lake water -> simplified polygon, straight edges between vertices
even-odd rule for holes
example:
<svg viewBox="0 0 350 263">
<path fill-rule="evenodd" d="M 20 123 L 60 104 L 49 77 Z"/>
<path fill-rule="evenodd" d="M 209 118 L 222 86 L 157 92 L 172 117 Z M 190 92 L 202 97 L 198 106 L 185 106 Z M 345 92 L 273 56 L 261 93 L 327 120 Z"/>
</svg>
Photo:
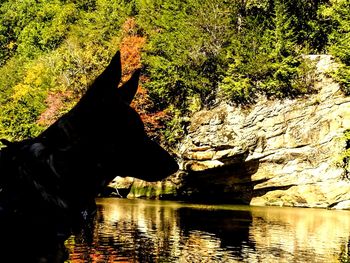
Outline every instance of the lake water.
<svg viewBox="0 0 350 263">
<path fill-rule="evenodd" d="M 92 235 L 85 235 L 73 236 L 65 243 L 70 253 L 70 258 L 67 262 L 81 263 L 90 262 L 221 262 L 289 262 L 349 262 L 350 237 L 350 212 L 314 209 L 267 207 L 258 207 L 223 205 L 205 205 L 176 202 L 139 200 L 115 199 L 97 199 L 98 210 Z"/>
</svg>

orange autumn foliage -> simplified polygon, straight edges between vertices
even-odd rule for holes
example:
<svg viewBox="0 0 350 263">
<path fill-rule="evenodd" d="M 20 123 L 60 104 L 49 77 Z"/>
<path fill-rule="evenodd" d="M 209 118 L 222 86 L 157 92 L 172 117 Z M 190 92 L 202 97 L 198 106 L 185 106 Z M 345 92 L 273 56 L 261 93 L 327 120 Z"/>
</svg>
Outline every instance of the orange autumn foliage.
<svg viewBox="0 0 350 263">
<path fill-rule="evenodd" d="M 120 85 L 129 79 L 132 73 L 137 69 L 142 67 L 141 55 L 142 50 L 146 43 L 146 37 L 138 35 L 137 25 L 134 18 L 130 17 L 123 23 L 121 38 L 119 45 L 119 49 L 121 53 L 122 73 L 122 80 Z M 170 118 L 166 111 L 155 111 L 153 102 L 150 98 L 147 90 L 140 84 L 136 95 L 131 105 L 140 115 L 145 125 L 146 132 L 153 138 L 160 141 L 159 129 L 163 129 L 166 121 Z M 65 107 L 65 103 L 77 100 L 77 98 L 69 91 L 54 92 L 50 92 L 46 99 L 47 108 L 41 115 L 38 120 L 38 123 L 44 126 L 47 126 L 53 123 L 59 116 Z M 141 75 L 140 80 L 144 83 L 148 81 L 146 76 Z"/>
<path fill-rule="evenodd" d="M 137 35 L 137 26 L 134 18 L 128 18 L 124 23 L 122 27 L 122 39 L 120 44 L 121 60 L 123 66 L 123 70 L 122 81 L 126 81 L 130 76 L 132 72 L 141 67 L 141 51 L 144 46 L 146 42 L 146 38 L 142 36 Z"/>
<path fill-rule="evenodd" d="M 47 97 L 46 100 L 47 109 L 41 114 L 37 122 L 41 125 L 46 126 L 47 126 L 53 123 L 58 119 L 60 111 L 63 107 L 64 105 L 64 101 L 73 95 L 70 92 L 67 91 L 63 92 L 50 92 Z"/>
<path fill-rule="evenodd" d="M 146 41 L 146 37 L 137 35 L 137 26 L 134 18 L 128 18 L 123 25 L 123 37 L 120 45 L 121 57 L 123 68 L 122 82 L 126 81 L 136 69 L 141 68 L 142 64 L 141 59 L 141 53 Z M 154 106 L 146 89 L 145 90 L 140 83 L 136 96 L 131 105 L 140 115 L 145 125 L 145 128 L 148 135 L 160 141 L 158 130 L 164 128 L 164 123 L 169 117 L 165 111 L 153 111 Z M 141 75 L 141 82 L 147 82 L 147 78 Z"/>
</svg>

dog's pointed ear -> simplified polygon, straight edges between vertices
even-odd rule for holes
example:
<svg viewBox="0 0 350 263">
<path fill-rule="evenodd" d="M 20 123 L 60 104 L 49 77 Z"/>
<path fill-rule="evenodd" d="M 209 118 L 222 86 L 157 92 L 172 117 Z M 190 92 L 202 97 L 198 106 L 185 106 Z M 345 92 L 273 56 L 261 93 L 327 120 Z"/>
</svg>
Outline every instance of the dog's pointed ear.
<svg viewBox="0 0 350 263">
<path fill-rule="evenodd" d="M 104 87 L 112 88 L 116 88 L 121 79 L 121 73 L 122 71 L 121 66 L 120 53 L 118 50 L 117 52 L 113 57 L 109 64 L 106 68 L 102 73 L 95 81 L 97 83 L 101 83 L 101 82 L 105 84 Z"/>
<path fill-rule="evenodd" d="M 133 74 L 129 80 L 125 83 L 118 89 L 118 93 L 122 100 L 128 104 L 130 104 L 134 97 L 136 93 L 138 88 L 138 84 L 140 75 L 140 69 L 137 69 Z"/>
</svg>

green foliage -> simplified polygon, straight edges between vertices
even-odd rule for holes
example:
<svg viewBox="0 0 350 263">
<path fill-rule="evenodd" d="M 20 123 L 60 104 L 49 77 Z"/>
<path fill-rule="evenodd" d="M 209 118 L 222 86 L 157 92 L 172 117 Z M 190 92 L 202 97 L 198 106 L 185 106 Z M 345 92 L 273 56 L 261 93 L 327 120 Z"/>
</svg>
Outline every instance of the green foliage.
<svg viewBox="0 0 350 263">
<path fill-rule="evenodd" d="M 159 108 L 174 105 L 181 110 L 185 110 L 189 104 L 189 98 L 198 93 L 204 102 L 210 93 L 214 92 L 218 84 L 222 57 L 224 50 L 224 46 L 228 40 L 230 25 L 230 14 L 228 10 L 229 4 L 224 1 L 195 1 L 191 0 L 179 2 L 174 0 L 166 1 L 139 1 L 137 7 L 139 11 L 138 22 L 144 32 L 148 37 L 149 41 L 144 54 L 144 64 L 150 79 L 146 85 Z"/>
<path fill-rule="evenodd" d="M 308 48 L 319 49 L 326 44 L 315 43 L 309 40 L 309 34 L 312 30 L 311 23 L 315 28 L 315 22 L 317 18 L 317 14 L 311 15 L 313 10 L 317 9 L 317 5 L 307 1 L 274 1 L 272 2 L 267 2 L 263 5 L 255 4 L 246 5 L 242 7 L 244 11 L 239 16 L 238 32 L 234 35 L 229 48 L 228 60 L 231 61 L 220 85 L 223 93 L 238 103 L 250 103 L 254 101 L 256 94 L 264 94 L 270 97 L 279 97 L 294 96 L 312 91 L 312 78 L 310 78 L 313 69 L 312 64 L 308 63 L 302 55 Z"/>
<path fill-rule="evenodd" d="M 168 128 L 163 131 L 163 135 L 168 146 L 170 146 L 180 141 L 184 136 L 185 135 L 184 130 L 185 123 L 182 117 L 181 111 L 173 108 L 168 110 L 172 113 L 171 120 L 167 122 L 167 127 Z"/>
<path fill-rule="evenodd" d="M 14 4 L 11 0 L 1 5 L 0 14 L 0 19 L 4 22 L 0 32 L 3 43 L 1 46 L 1 57 L 5 59 L 16 53 L 32 59 L 39 55 L 43 51 L 48 51 L 57 48 L 63 41 L 69 29 L 70 24 L 74 22 L 76 18 L 77 12 L 73 4 L 63 4 L 60 0 L 50 1 L 42 1 L 38 2 L 33 0 L 27 0 L 23 1 L 19 1 Z"/>
<path fill-rule="evenodd" d="M 48 106 L 46 99 L 49 93 L 57 92 L 70 95 L 60 99 L 65 103 L 59 110 L 63 111 L 68 110 L 98 73 L 102 70 L 112 55 L 117 50 L 121 26 L 130 11 L 130 5 L 120 1 L 95 0 L 97 1 L 24 0 L 15 2 L 5 1 L 0 6 L 0 58 L 0 137 L 17 140 L 37 135 L 43 127 L 38 123 L 38 119 Z"/>
<path fill-rule="evenodd" d="M 167 144 L 174 144 L 184 136 L 184 122 L 182 117 L 195 108 L 199 109 L 202 104 L 210 103 L 214 98 L 225 67 L 225 49 L 232 33 L 231 22 L 231 15 L 235 7 L 231 1 L 207 0 L 203 1 L 193 0 L 178 1 L 172 0 L 164 0 L 152 1 L 135 1 L 136 18 L 142 34 L 146 36 L 148 40 L 143 57 L 144 71 L 148 78 L 145 86 L 148 90 L 156 110 L 167 110 L 172 117 L 166 125 L 167 128 L 162 132 Z"/>
<path fill-rule="evenodd" d="M 345 95 L 350 95 L 350 65 L 347 65 L 343 63 L 340 63 L 339 67 L 334 71 L 331 74 L 334 79 L 340 84 L 341 88 Z"/>
<path fill-rule="evenodd" d="M 36 122 L 40 114 L 44 109 L 44 104 L 42 103 L 44 96 L 41 94 L 35 94 L 35 97 L 29 94 L 26 95 L 12 103 L 10 107 L 1 107 L 1 111 L 0 116 L 1 119 L 0 126 L 1 133 L 0 134 L 1 138 L 5 138 L 13 140 L 20 140 L 38 135 L 39 132 L 42 131 L 42 127 L 38 124 Z"/>
<path fill-rule="evenodd" d="M 350 132 L 349 130 L 344 133 L 345 147 L 345 149 L 341 157 L 342 161 L 342 165 L 347 173 L 348 174 L 350 174 Z"/>
<path fill-rule="evenodd" d="M 151 98 L 151 111 L 167 112 L 172 118 L 166 123 L 163 135 L 169 143 L 174 143 L 184 136 L 184 116 L 207 105 L 215 103 L 217 96 L 224 96 L 238 103 L 253 103 L 258 93 L 271 97 L 292 97 L 312 92 L 313 66 L 305 57 L 311 53 L 332 53 L 342 64 L 334 75 L 341 84 L 344 92 L 350 95 L 350 5 L 348 0 L 235 0 L 231 1 L 207 0 L 113 0 L 29 0 L 13 1 L 5 0 L 0 5 L 0 136 L 10 139 L 19 139 L 36 135 L 43 128 L 38 121 L 46 110 L 51 107 L 48 97 L 54 96 L 60 104 L 57 110 L 63 112 L 69 109 L 104 67 L 126 34 L 146 39 L 146 46 L 142 52 L 143 84 Z M 124 32 L 123 24 L 130 16 L 137 23 L 131 32 Z"/>
<path fill-rule="evenodd" d="M 324 18 L 330 20 L 333 24 L 332 31 L 329 36 L 330 41 L 330 45 L 329 49 L 331 54 L 335 56 L 338 60 L 340 66 L 336 71 L 332 73 L 332 76 L 340 83 L 341 87 L 345 94 L 350 95 L 350 14 L 348 10 L 350 9 L 350 2 L 346 0 L 333 0 L 327 5 L 322 6 L 320 12 Z"/>
<path fill-rule="evenodd" d="M 44 61 L 37 61 L 33 64 L 28 64 L 28 68 L 25 69 L 21 80 L 16 80 L 10 90 L 9 95 L 0 106 L 0 137 L 18 140 L 25 138 L 32 137 L 38 134 L 42 128 L 36 121 L 45 108 L 45 100 L 48 88 L 54 84 L 51 81 L 51 71 Z M 2 70 L 9 68 L 4 67 Z"/>
</svg>

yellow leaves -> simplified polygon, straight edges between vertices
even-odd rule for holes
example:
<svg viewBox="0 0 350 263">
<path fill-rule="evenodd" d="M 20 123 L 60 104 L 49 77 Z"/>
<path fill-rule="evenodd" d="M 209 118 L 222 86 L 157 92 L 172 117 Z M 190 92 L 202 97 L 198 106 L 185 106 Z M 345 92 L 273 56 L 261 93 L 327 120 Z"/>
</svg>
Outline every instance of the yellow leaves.
<svg viewBox="0 0 350 263">
<path fill-rule="evenodd" d="M 80 78 L 80 83 L 85 86 L 86 86 L 90 83 L 89 82 L 86 75 L 82 75 Z"/>
<path fill-rule="evenodd" d="M 344 4 L 349 0 L 331 0 L 332 5 L 333 4 L 336 4 L 340 5 Z"/>
<path fill-rule="evenodd" d="M 14 94 L 12 96 L 13 100 L 17 101 L 24 97 L 28 94 L 31 89 L 31 87 L 30 86 L 25 84 L 19 83 L 13 88 L 14 90 Z"/>
<path fill-rule="evenodd" d="M 328 7 L 324 6 L 324 7 L 320 9 L 320 12 L 323 17 L 329 18 L 333 16 L 334 14 L 334 9 L 332 7 Z"/>
<path fill-rule="evenodd" d="M 27 71 L 27 74 L 24 80 L 24 83 L 30 84 L 30 83 L 36 87 L 41 85 L 42 83 L 42 81 L 41 77 L 45 70 L 45 68 L 43 64 L 41 63 L 39 63 L 32 68 Z"/>
<path fill-rule="evenodd" d="M 16 46 L 16 43 L 14 41 L 10 41 L 8 45 L 7 46 L 8 49 L 10 50 L 14 50 Z"/>
<path fill-rule="evenodd" d="M 319 10 L 320 10 L 320 13 L 323 17 L 330 18 L 334 16 L 339 16 L 339 12 L 336 10 L 338 9 L 342 10 L 342 6 L 346 6 L 348 0 L 331 0 L 329 5 L 322 5 Z"/>
<path fill-rule="evenodd" d="M 44 64 L 45 63 L 39 63 L 28 69 L 24 78 L 23 81 L 14 86 L 13 90 L 14 92 L 12 96 L 13 100 L 17 101 L 24 97 L 29 93 L 34 92 L 36 92 L 37 89 L 41 87 L 44 81 L 43 78 L 47 70 L 47 69 Z"/>
</svg>

